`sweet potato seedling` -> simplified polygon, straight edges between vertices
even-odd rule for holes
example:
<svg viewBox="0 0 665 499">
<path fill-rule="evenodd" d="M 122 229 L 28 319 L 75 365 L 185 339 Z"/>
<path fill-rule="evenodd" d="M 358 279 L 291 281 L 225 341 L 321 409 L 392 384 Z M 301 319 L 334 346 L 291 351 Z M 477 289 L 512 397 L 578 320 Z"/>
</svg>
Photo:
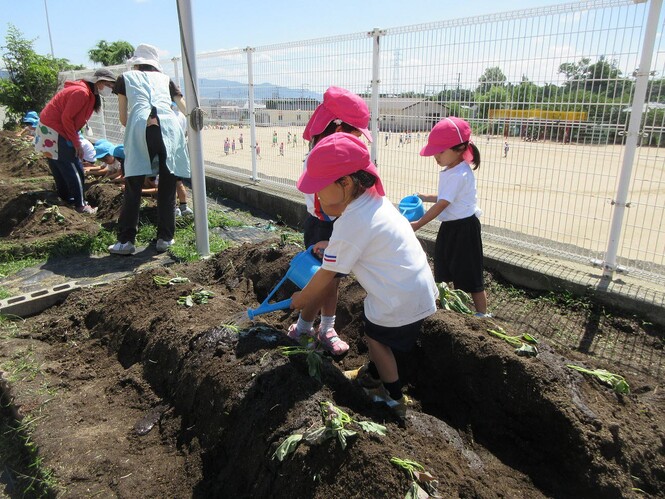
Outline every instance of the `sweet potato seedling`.
<svg viewBox="0 0 665 499">
<path fill-rule="evenodd" d="M 580 366 L 572 365 L 569 364 L 566 366 L 577 371 L 594 376 L 604 383 L 610 386 L 616 393 L 625 394 L 630 394 L 630 389 L 629 385 L 623 376 L 615 374 L 603 369 L 598 369 L 592 370 L 584 368 Z"/>
<path fill-rule="evenodd" d="M 390 463 L 402 469 L 408 476 L 411 481 L 411 485 L 404 499 L 417 499 L 423 496 L 437 498 L 441 497 L 438 493 L 437 489 L 439 482 L 428 472 L 426 472 L 424 467 L 416 461 L 395 457 L 391 457 Z"/>
<path fill-rule="evenodd" d="M 189 282 L 189 279 L 186 277 L 182 277 L 178 276 L 171 278 L 165 276 L 155 275 L 153 278 L 153 282 L 159 286 L 166 286 Z"/>
<path fill-rule="evenodd" d="M 536 346 L 538 340 L 529 334 L 515 335 L 508 335 L 502 327 L 496 325 L 496 328 L 487 330 L 489 334 L 505 341 L 512 346 L 515 347 L 515 353 L 521 356 L 534 356 L 538 355 L 538 350 Z"/>
<path fill-rule="evenodd" d="M 437 283 L 437 287 L 439 291 L 439 297 L 440 307 L 446 310 L 450 310 L 469 315 L 473 314 L 472 310 L 468 307 L 472 300 L 469 294 L 462 290 L 452 289 L 445 283 Z"/>
<path fill-rule="evenodd" d="M 319 444 L 329 439 L 334 439 L 339 441 L 341 448 L 345 449 L 347 445 L 347 439 L 357 435 L 356 431 L 347 428 L 348 425 L 354 424 L 360 427 L 363 431 L 368 432 L 376 433 L 382 436 L 386 434 L 386 427 L 379 424 L 367 421 L 359 421 L 355 420 L 347 413 L 338 407 L 334 406 L 330 401 L 320 402 L 320 408 L 323 421 L 323 426 L 317 427 L 309 430 L 301 434 L 293 434 L 286 438 L 277 448 L 273 454 L 272 459 L 277 459 L 282 462 L 289 454 L 294 452 L 302 440 L 310 444 Z"/>
</svg>

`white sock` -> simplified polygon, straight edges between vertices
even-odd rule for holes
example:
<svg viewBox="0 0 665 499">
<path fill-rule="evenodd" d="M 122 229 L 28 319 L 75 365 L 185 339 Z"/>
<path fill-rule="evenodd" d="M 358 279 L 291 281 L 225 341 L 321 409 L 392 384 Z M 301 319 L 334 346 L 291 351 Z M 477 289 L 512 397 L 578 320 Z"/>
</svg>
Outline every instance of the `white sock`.
<svg viewBox="0 0 665 499">
<path fill-rule="evenodd" d="M 313 321 L 309 321 L 309 322 L 304 320 L 301 315 L 300 315 L 298 319 L 297 326 L 297 331 L 301 334 L 309 334 L 310 331 L 313 325 Z"/>
<path fill-rule="evenodd" d="M 336 316 L 335 315 L 331 316 L 326 316 L 322 315 L 321 318 L 320 327 L 320 331 L 325 332 L 326 332 L 330 329 L 334 328 L 335 324 L 335 320 Z"/>
</svg>

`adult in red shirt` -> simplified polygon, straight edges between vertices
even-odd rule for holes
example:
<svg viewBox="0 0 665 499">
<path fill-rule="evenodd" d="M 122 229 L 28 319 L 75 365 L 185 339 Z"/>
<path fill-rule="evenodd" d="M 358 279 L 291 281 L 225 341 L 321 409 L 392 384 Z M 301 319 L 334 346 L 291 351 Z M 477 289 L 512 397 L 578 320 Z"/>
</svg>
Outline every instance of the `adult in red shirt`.
<svg viewBox="0 0 665 499">
<path fill-rule="evenodd" d="M 79 212 L 94 214 L 96 209 L 90 207 L 85 201 L 83 193 L 84 177 L 82 165 L 80 161 L 83 155 L 80 132 L 92 115 L 93 111 L 98 112 L 102 105 L 101 96 L 110 96 L 117 77 L 107 68 L 100 68 L 88 79 L 65 82 L 64 88 L 55 95 L 41 112 L 39 125 L 35 135 L 35 149 L 46 156 L 55 181 L 58 194 L 65 202 L 73 206 Z"/>
</svg>

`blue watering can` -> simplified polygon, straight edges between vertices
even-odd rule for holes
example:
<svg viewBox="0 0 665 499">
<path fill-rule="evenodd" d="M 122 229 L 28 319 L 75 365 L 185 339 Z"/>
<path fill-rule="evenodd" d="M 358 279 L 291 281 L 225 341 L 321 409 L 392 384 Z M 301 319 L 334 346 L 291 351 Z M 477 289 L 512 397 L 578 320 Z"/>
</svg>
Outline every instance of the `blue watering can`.
<svg viewBox="0 0 665 499">
<path fill-rule="evenodd" d="M 297 286 L 299 289 L 303 289 L 311 279 L 321 265 L 321 261 L 316 258 L 311 251 L 314 246 L 310 246 L 308 249 L 297 254 L 292 260 L 286 274 L 272 290 L 260 306 L 254 309 L 248 309 L 247 314 L 250 320 L 253 320 L 255 316 L 279 310 L 289 309 L 291 305 L 291 298 L 273 303 L 269 303 L 270 300 L 280 287 L 287 279 Z"/>
<path fill-rule="evenodd" d="M 412 222 L 420 219 L 424 215 L 425 211 L 422 201 L 416 194 L 404 197 L 399 203 L 398 209 L 402 215 L 406 217 L 409 222 Z"/>
</svg>

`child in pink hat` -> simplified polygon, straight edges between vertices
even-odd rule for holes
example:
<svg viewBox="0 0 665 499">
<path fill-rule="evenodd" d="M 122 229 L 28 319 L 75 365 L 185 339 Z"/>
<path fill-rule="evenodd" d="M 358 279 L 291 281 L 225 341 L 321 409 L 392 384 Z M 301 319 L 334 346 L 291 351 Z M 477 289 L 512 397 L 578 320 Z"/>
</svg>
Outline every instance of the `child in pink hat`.
<svg viewBox="0 0 665 499">
<path fill-rule="evenodd" d="M 371 141 L 372 137 L 368 129 L 370 113 L 366 103 L 361 97 L 343 88 L 331 86 L 324 94 L 322 103 L 317 107 L 305 128 L 303 138 L 310 142 L 310 148 L 314 147 L 321 139 L 337 132 L 346 132 Z M 302 310 L 296 324 L 291 325 L 288 334 L 290 338 L 297 340 L 304 334 L 316 337 L 326 349 L 335 355 L 345 354 L 349 347 L 338 335 L 335 329 L 335 316 L 337 304 L 337 292 L 340 279 L 334 279 L 321 298 L 321 303 L 312 303 Z M 308 193 L 305 197 L 308 215 L 303 225 L 305 246 L 309 247 L 321 241 L 327 241 L 332 231 L 334 216 L 324 211 L 316 197 Z M 313 328 L 313 324 L 320 311 L 321 319 L 318 331 Z"/>
<path fill-rule="evenodd" d="M 476 179 L 472 171 L 480 167 L 480 154 L 477 148 L 471 141 L 471 128 L 467 122 L 457 117 L 447 117 L 434 126 L 429 136 L 427 145 L 420 152 L 420 156 L 434 156 L 437 164 L 443 168 L 439 174 L 438 194 L 420 194 L 419 197 L 425 202 L 435 203 L 419 220 L 410 223 L 415 231 L 436 218 L 441 222 L 436 241 L 434 259 L 434 273 L 436 282 L 452 282 L 454 287 L 470 293 L 476 310 L 476 316 L 487 317 L 487 298 L 484 290 L 483 267 L 483 250 L 479 217 L 482 213 L 477 204 Z"/>
<path fill-rule="evenodd" d="M 364 143 L 352 134 L 337 133 L 322 139 L 309 154 L 307 167 L 297 184 L 299 190 L 308 194 L 316 194 L 325 212 L 337 218 L 329 241 L 318 243 L 315 248 L 323 248 L 322 266 L 303 290 L 292 296 L 292 308 L 303 309 L 311 303 L 318 303 L 337 275 L 352 273 L 367 293 L 364 303 L 365 338 L 369 349 L 370 362 L 358 369 L 344 373 L 348 378 L 357 380 L 374 401 L 387 404 L 400 418 L 404 418 L 409 400 L 403 393 L 393 350 L 408 351 L 413 347 L 421 330 L 424 319 L 435 312 L 438 293 L 426 255 L 408 222 L 386 197 L 381 180 Z"/>
</svg>

